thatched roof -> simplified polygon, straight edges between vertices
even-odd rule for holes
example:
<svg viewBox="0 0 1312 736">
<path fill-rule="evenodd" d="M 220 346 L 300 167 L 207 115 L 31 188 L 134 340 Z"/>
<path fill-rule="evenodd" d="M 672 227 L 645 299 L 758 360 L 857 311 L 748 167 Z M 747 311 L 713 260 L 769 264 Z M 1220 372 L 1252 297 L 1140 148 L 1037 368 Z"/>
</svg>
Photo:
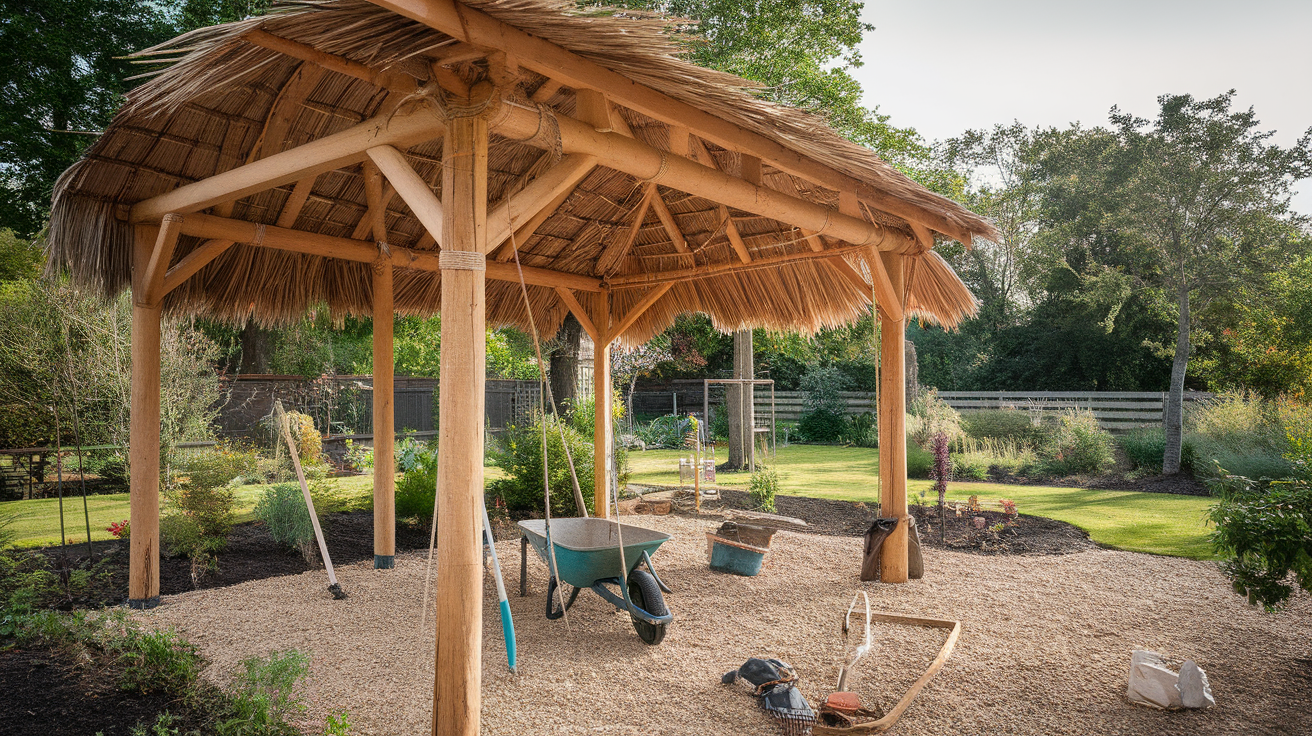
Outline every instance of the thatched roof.
<svg viewBox="0 0 1312 736">
<path fill-rule="evenodd" d="M 110 127 L 57 184 L 49 240 L 52 268 L 68 268 L 77 282 L 109 296 L 129 286 L 131 273 L 132 227 L 123 219 L 126 206 L 350 127 L 397 106 L 397 94 L 361 79 L 318 67 L 250 42 L 245 36 L 255 28 L 355 62 L 428 82 L 430 63 L 461 45 L 453 37 L 360 0 L 296 4 L 271 15 L 194 31 L 146 53 L 173 62 L 132 93 Z M 558 0 L 466 0 L 464 4 L 560 46 L 599 65 L 760 135 L 878 190 L 884 198 L 932 213 L 957 231 L 992 239 L 995 231 L 987 221 L 912 182 L 873 153 L 836 135 L 813 115 L 758 99 L 747 81 L 687 63 L 666 19 L 644 14 L 585 14 Z M 687 252 L 680 252 L 653 207 L 640 208 L 644 185 L 633 176 L 599 165 L 518 248 L 524 265 L 602 278 L 737 262 L 719 203 L 661 186 L 657 193 L 685 238 Z M 868 311 L 872 297 L 829 260 L 813 259 L 678 282 L 623 335 L 628 343 L 652 337 L 683 312 L 705 312 L 721 330 L 757 327 L 809 331 L 847 323 Z M 163 305 L 169 313 L 208 315 L 237 322 L 253 317 L 267 325 L 293 319 L 324 303 L 336 314 L 370 314 L 370 265 L 237 243 L 166 296 Z M 317 176 L 303 207 L 287 226 L 319 234 L 369 240 L 363 168 L 358 163 Z M 922 246 L 909 261 L 909 312 L 951 327 L 975 310 L 975 300 L 945 261 Z M 533 146 L 493 135 L 489 149 L 488 208 L 521 190 L 557 160 Z M 815 246 L 798 229 L 765 217 L 730 209 L 732 221 L 753 260 L 809 251 Z M 397 269 L 394 301 L 399 314 L 433 314 L 439 309 L 439 273 Z M 575 91 L 521 67 L 514 94 L 542 102 L 563 116 L 575 114 Z M 226 215 L 267 226 L 278 222 L 293 191 L 291 184 L 241 198 Z M 407 206 L 396 196 L 387 208 L 388 244 L 422 250 L 437 248 Z M 835 208 L 839 193 L 766 165 L 760 179 L 767 188 Z M 488 281 L 488 324 L 527 324 L 518 283 Z M 616 105 L 633 137 L 663 151 L 670 146 L 669 126 L 635 111 Z M 553 333 L 568 309 L 549 287 L 529 286 L 539 327 Z M 405 150 L 410 165 L 436 189 L 440 189 L 441 139 Z M 917 236 L 907 219 L 862 204 L 861 216 L 912 242 Z M 631 249 L 616 263 L 600 258 L 607 246 L 626 235 L 638 210 L 646 211 Z M 470 84 L 489 75 L 489 60 L 476 55 L 448 66 Z M 738 153 L 698 140 L 719 170 L 736 174 L 743 167 Z M 643 289 L 614 289 L 616 313 L 643 299 Z M 851 266 L 869 279 L 865 250 L 846 255 Z M 202 243 L 184 235 L 173 257 L 176 262 Z"/>
</svg>

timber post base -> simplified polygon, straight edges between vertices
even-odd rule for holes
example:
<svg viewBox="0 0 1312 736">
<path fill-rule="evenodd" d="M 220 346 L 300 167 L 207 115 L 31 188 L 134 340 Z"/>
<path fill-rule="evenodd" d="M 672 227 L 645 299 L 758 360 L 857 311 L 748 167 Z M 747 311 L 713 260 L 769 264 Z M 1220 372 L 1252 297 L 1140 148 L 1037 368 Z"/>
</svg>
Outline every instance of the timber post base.
<svg viewBox="0 0 1312 736">
<path fill-rule="evenodd" d="M 127 603 L 128 609 L 139 610 L 147 610 L 155 608 L 160 605 L 160 598 L 158 595 L 144 599 L 128 599 Z"/>
<path fill-rule="evenodd" d="M 395 565 L 395 555 L 384 555 L 374 554 L 374 569 L 393 569 Z"/>
</svg>

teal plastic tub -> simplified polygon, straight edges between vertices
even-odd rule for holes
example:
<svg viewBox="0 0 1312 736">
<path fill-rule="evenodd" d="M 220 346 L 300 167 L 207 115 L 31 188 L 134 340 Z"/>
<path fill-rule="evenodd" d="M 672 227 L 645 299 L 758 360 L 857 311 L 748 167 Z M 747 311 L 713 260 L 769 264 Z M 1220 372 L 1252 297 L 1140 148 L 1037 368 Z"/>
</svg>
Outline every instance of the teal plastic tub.
<svg viewBox="0 0 1312 736">
<path fill-rule="evenodd" d="M 707 533 L 711 570 L 749 577 L 759 574 L 767 548 L 762 548 L 731 540 Z"/>
</svg>

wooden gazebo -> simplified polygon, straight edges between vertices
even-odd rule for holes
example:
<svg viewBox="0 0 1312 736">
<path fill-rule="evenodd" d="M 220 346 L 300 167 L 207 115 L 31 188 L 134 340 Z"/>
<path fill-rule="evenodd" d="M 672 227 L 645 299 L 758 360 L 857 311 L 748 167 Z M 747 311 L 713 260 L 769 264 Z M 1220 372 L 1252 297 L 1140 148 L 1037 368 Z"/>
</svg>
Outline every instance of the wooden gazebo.
<svg viewBox="0 0 1312 736">
<path fill-rule="evenodd" d="M 976 309 L 975 299 L 934 249 L 935 239 L 994 238 L 989 222 L 917 185 L 867 150 L 839 138 L 812 115 L 761 101 L 744 80 L 688 64 L 661 18 L 636 13 L 582 14 L 560 0 L 344 0 L 291 6 L 267 16 L 193 32 L 140 55 L 165 67 L 131 95 L 110 128 L 57 185 L 50 231 L 50 264 L 106 295 L 133 288 L 130 604 L 147 608 L 158 599 L 159 339 L 163 313 L 278 324 L 324 304 L 334 315 L 374 315 L 375 566 L 388 569 L 394 553 L 391 315 L 441 313 L 439 567 L 434 732 L 469 735 L 478 732 L 482 595 L 480 554 L 485 328 L 490 324 L 529 325 L 519 282 L 522 273 L 538 328 L 550 336 L 571 312 L 596 343 L 596 512 L 605 514 L 612 443 L 609 417 L 610 347 L 641 344 L 685 312 L 705 312 L 721 330 L 763 327 L 808 331 L 849 323 L 877 303 L 883 330 L 880 460 L 884 515 L 906 516 L 903 369 L 904 322 L 911 315 L 952 327 Z M 906 523 L 884 544 L 883 580 L 907 580 Z"/>
</svg>

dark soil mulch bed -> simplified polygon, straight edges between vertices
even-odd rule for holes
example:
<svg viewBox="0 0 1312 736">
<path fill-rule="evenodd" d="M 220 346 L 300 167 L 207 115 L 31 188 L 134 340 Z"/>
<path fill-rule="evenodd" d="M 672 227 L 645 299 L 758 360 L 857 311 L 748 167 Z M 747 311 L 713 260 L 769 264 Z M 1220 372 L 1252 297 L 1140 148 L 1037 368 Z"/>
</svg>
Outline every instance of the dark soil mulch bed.
<svg viewBox="0 0 1312 736">
<path fill-rule="evenodd" d="M 946 528 L 946 543 L 941 542 L 937 507 L 911 506 L 910 512 L 916 519 L 922 545 L 987 555 L 1012 554 L 1069 554 L 1098 548 L 1084 531 L 1070 524 L 1046 518 L 1022 515 L 1012 518 L 1001 512 L 984 511 L 957 516 L 949 509 Z M 780 495 L 775 498 L 777 514 L 807 521 L 811 533 L 839 536 L 862 536 L 873 521 L 877 508 L 858 502 Z M 723 506 L 747 510 L 754 508 L 748 493 L 734 490 L 721 490 Z M 972 524 L 975 515 L 987 519 L 985 530 L 976 530 Z M 999 533 L 990 530 L 999 523 L 1010 524 Z"/>
<path fill-rule="evenodd" d="M 276 576 L 302 573 L 322 566 L 308 564 L 300 554 L 274 542 L 262 523 L 239 524 L 231 530 L 227 547 L 217 555 L 218 570 L 201 581 L 201 588 L 221 587 Z M 127 542 L 96 542 L 95 550 L 100 572 L 105 573 L 84 596 L 63 602 L 57 607 L 63 609 L 96 607 L 123 604 L 127 587 L 128 555 Z M 332 514 L 324 522 L 324 532 L 330 555 L 335 565 L 339 565 L 373 559 L 373 517 L 371 511 Z M 164 596 L 194 589 L 190 560 L 164 557 L 160 561 L 160 591 Z M 428 548 L 429 530 L 397 524 L 397 547 L 399 551 Z M 67 548 L 73 567 L 84 566 L 88 560 L 86 544 Z M 62 548 L 50 547 L 38 551 L 50 558 L 56 568 L 67 565 Z"/>
<path fill-rule="evenodd" d="M 168 695 L 158 693 L 145 695 L 120 691 L 118 687 L 120 668 L 96 662 L 77 664 L 70 655 L 57 650 L 28 648 L 24 649 L 0 650 L 0 691 L 4 706 L 0 721 L 0 736 L 93 736 L 99 732 L 107 736 L 127 736 L 138 723 L 153 724 L 158 714 L 167 710 L 178 719 L 174 725 L 186 730 L 188 712 L 183 704 L 172 702 Z"/>
<path fill-rule="evenodd" d="M 1077 476 L 1067 478 L 1037 479 L 1000 473 L 991 473 L 989 481 L 1014 485 L 1035 485 L 1110 490 L 1117 490 L 1201 496 L 1211 496 L 1210 492 L 1204 483 L 1185 473 L 1173 475 L 1162 475 L 1128 478 L 1122 474 L 1114 474 L 1093 477 Z"/>
</svg>

